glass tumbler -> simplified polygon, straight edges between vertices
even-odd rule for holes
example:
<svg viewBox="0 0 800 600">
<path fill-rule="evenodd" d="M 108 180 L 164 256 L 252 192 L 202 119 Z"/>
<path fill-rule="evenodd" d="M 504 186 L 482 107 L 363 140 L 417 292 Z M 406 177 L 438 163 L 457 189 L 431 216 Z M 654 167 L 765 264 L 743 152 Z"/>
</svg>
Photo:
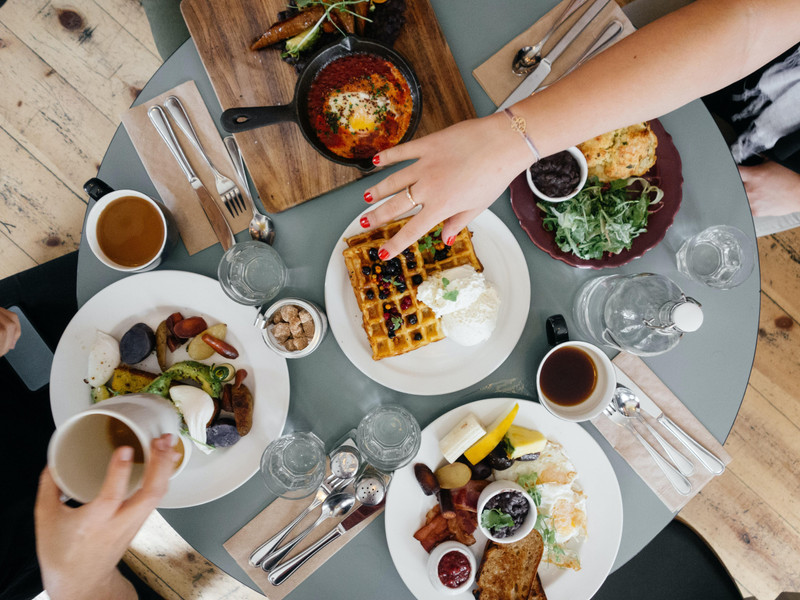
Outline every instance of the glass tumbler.
<svg viewBox="0 0 800 600">
<path fill-rule="evenodd" d="M 298 499 L 308 496 L 320 486 L 324 477 L 326 468 L 326 455 L 323 442 L 314 434 L 309 432 L 295 432 L 281 436 L 268 445 L 261 458 L 260 471 L 266 486 L 273 493 L 286 499 Z"/>
<path fill-rule="evenodd" d="M 686 240 L 676 254 L 678 270 L 687 277 L 718 289 L 730 289 L 742 284 L 750 275 L 756 262 L 756 250 L 754 242 L 743 232 L 735 227 L 724 225 L 714 225 Z"/>
<path fill-rule="evenodd" d="M 419 424 L 411 413 L 405 408 L 395 405 L 383 405 L 374 409 L 361 420 L 357 430 L 357 445 L 368 462 L 378 469 L 389 472 L 408 464 L 414 457 L 419 449 L 421 441 L 421 432 Z"/>
<path fill-rule="evenodd" d="M 250 240 L 233 245 L 223 256 L 218 267 L 218 279 L 223 290 L 230 298 L 239 303 L 247 305 L 259 305 L 275 297 L 284 286 L 287 276 L 287 271 L 284 261 L 272 246 L 256 240 Z"/>
</svg>

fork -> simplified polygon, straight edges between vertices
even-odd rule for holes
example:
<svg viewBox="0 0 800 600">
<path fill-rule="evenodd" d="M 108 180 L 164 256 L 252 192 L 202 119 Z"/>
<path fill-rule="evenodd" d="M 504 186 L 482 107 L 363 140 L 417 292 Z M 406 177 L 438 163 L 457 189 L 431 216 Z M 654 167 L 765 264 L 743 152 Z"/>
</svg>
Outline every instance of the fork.
<svg viewBox="0 0 800 600">
<path fill-rule="evenodd" d="M 612 401 L 603 411 L 606 416 L 613 422 L 618 425 L 627 428 L 645 448 L 653 460 L 662 471 L 677 492 L 682 495 L 688 495 L 692 489 L 692 483 L 682 474 L 668 461 L 663 458 L 636 430 L 627 418 L 617 410 Z"/>
<path fill-rule="evenodd" d="M 250 565 L 260 567 L 262 563 L 267 557 L 287 536 L 294 527 L 307 516 L 310 512 L 322 503 L 329 495 L 342 489 L 352 481 L 349 479 L 337 478 L 331 474 L 319 487 L 312 501 L 307 508 L 281 530 L 275 534 L 268 540 L 263 543 L 250 554 L 249 561 Z"/>
<path fill-rule="evenodd" d="M 221 174 L 213 164 L 203 147 L 187 114 L 180 100 L 176 96 L 172 95 L 165 100 L 164 105 L 169 113 L 183 132 L 198 151 L 210 168 L 214 176 L 218 194 L 231 215 L 235 217 L 246 208 L 244 200 L 238 187 L 233 180 Z"/>
</svg>

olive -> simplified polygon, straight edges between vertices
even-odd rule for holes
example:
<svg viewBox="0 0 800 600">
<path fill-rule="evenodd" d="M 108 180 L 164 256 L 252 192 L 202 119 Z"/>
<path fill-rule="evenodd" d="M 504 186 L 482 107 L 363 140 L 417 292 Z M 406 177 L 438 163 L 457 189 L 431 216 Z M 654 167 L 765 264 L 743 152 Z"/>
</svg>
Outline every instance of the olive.
<svg viewBox="0 0 800 600">
<path fill-rule="evenodd" d="M 465 464 L 471 468 L 472 472 L 472 480 L 483 480 L 488 478 L 492 473 L 492 469 L 488 462 L 488 458 L 485 458 L 474 466 L 466 458 L 463 454 L 458 457 L 457 462 Z"/>
</svg>

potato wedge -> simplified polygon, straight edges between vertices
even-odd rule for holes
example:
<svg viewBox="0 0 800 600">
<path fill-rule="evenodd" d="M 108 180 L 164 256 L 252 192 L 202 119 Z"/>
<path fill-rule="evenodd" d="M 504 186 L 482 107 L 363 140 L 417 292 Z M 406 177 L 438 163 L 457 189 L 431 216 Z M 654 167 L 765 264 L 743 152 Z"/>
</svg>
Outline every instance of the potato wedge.
<svg viewBox="0 0 800 600">
<path fill-rule="evenodd" d="M 227 332 L 227 325 L 223 323 L 219 323 L 210 327 L 193 338 L 189 344 L 187 351 L 190 357 L 194 360 L 205 360 L 214 355 L 215 350 L 202 340 L 202 334 L 207 333 L 220 340 L 224 340 Z"/>
</svg>

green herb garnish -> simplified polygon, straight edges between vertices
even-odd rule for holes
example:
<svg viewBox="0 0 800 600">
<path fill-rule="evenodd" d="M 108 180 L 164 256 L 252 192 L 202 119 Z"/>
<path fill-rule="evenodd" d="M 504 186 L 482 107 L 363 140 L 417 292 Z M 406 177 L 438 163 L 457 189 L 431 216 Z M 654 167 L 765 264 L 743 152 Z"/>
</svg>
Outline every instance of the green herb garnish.
<svg viewBox="0 0 800 600">
<path fill-rule="evenodd" d="M 391 321 L 394 329 L 396 330 L 402 327 L 403 321 L 404 320 L 400 317 L 395 316 L 391 318 Z"/>
<path fill-rule="evenodd" d="M 481 524 L 485 529 L 492 530 L 496 530 L 505 527 L 512 528 L 515 524 L 513 519 L 511 516 L 497 508 L 494 508 L 489 510 L 484 510 L 481 515 Z"/>
<path fill-rule="evenodd" d="M 443 298 L 446 300 L 455 302 L 458 296 L 459 292 L 459 290 L 451 290 L 449 291 L 448 291 L 443 294 Z"/>
<path fill-rule="evenodd" d="M 630 249 L 634 239 L 646 230 L 651 205 L 658 203 L 663 197 L 663 191 L 640 177 L 621 179 L 602 184 L 594 175 L 574 198 L 560 203 L 538 202 L 537 206 L 544 212 L 543 226 L 548 231 L 555 231 L 555 242 L 562 251 L 572 253 L 582 259 L 601 259 L 605 253 L 615 254 Z M 639 181 L 643 187 L 641 191 L 631 190 L 630 185 Z"/>
</svg>

